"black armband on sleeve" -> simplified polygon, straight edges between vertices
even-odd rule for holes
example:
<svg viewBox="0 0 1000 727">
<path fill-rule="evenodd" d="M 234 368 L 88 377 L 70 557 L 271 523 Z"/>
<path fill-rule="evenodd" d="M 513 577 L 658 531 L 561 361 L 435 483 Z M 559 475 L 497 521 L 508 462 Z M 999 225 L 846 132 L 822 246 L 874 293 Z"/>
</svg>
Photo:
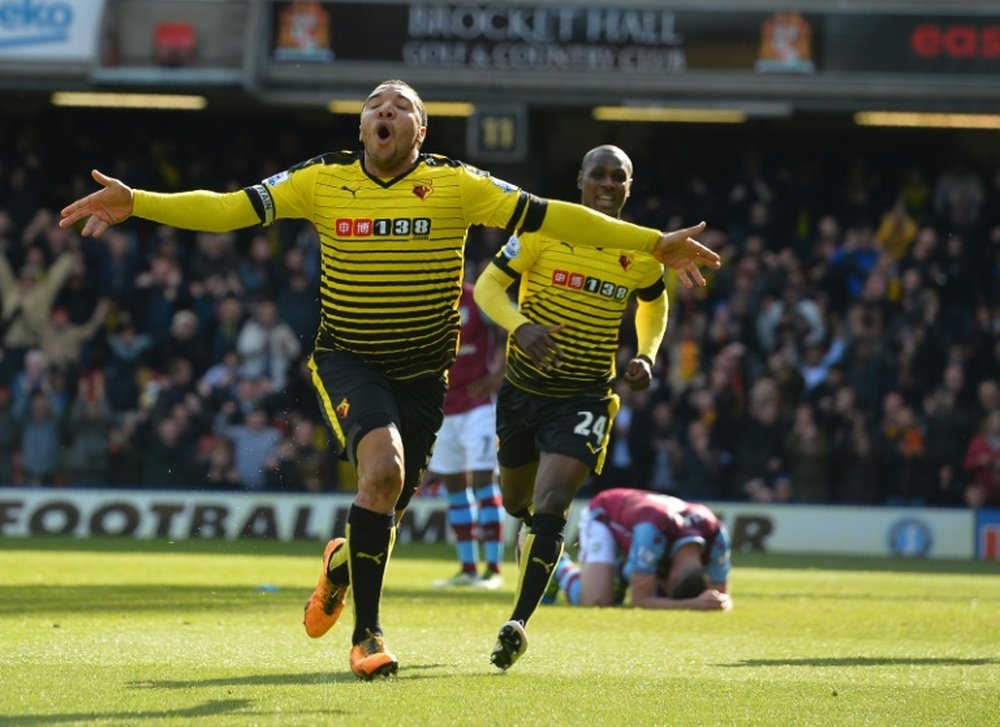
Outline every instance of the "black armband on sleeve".
<svg viewBox="0 0 1000 727">
<path fill-rule="evenodd" d="M 649 287 L 637 290 L 636 293 L 637 298 L 644 301 L 651 301 L 656 299 L 661 296 L 665 288 L 665 286 L 662 278 Z"/>
<path fill-rule="evenodd" d="M 527 193 L 527 208 L 521 225 L 518 231 L 519 234 L 525 232 L 533 232 L 539 230 L 546 214 L 547 206 L 547 202 L 543 199 Z"/>
<path fill-rule="evenodd" d="M 532 232 L 539 229 L 544 218 L 547 203 L 542 199 L 525 191 L 521 190 L 517 202 L 505 229 L 510 234 L 519 234 L 523 232 Z"/>
<path fill-rule="evenodd" d="M 263 184 L 258 184 L 246 187 L 243 190 L 247 195 L 262 225 L 267 226 L 273 223 L 275 219 L 275 207 L 274 200 L 266 186 Z"/>
</svg>

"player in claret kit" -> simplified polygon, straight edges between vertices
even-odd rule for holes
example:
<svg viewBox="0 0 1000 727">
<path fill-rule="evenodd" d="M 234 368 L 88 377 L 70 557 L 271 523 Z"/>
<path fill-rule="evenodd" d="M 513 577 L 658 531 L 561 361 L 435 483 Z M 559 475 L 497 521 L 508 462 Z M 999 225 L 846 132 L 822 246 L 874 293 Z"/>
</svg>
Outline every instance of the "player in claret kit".
<svg viewBox="0 0 1000 727">
<path fill-rule="evenodd" d="M 489 323 L 474 302 L 472 284 L 464 283 L 459 305 L 461 320 L 460 344 L 456 360 L 448 372 L 448 386 L 444 406 L 444 421 L 438 434 L 427 475 L 442 482 L 447 492 L 449 524 L 455 537 L 460 570 L 456 575 L 434 582 L 437 587 L 471 586 L 476 588 L 495 589 L 502 585 L 501 566 L 504 550 L 501 499 L 497 476 L 495 420 L 495 395 L 503 376 L 504 361 L 503 348 L 496 327 Z M 485 564 L 481 573 L 478 568 L 480 542 L 484 548 Z"/>
<path fill-rule="evenodd" d="M 625 488 L 613 488 L 597 494 L 581 512 L 579 522 L 579 565 L 564 554 L 555 569 L 553 582 L 573 606 L 610 606 L 621 602 L 627 587 L 629 591 L 628 605 L 639 608 L 705 610 L 728 610 L 733 605 L 728 590 L 731 551 L 729 535 L 724 525 L 707 506 L 652 492 Z"/>
<path fill-rule="evenodd" d="M 465 241 L 471 224 L 506 228 L 510 233 L 536 230 L 591 246 L 613 243 L 622 249 L 649 253 L 686 275 L 698 275 L 698 263 L 718 267 L 720 257 L 694 239 L 705 224 L 667 233 L 615 220 L 576 204 L 542 199 L 461 162 L 420 150 L 427 133 L 426 105 L 412 87 L 400 80 L 378 83 L 362 105 L 359 127 L 360 150 L 325 153 L 240 190 L 224 193 L 199 190 L 164 194 L 135 189 L 94 169 L 91 176 L 103 188 L 64 207 L 60 223 L 64 228 L 83 220 L 81 235 L 100 235 L 108 227 L 134 216 L 182 229 L 224 232 L 296 217 L 314 223 L 321 242 L 320 322 L 310 366 L 321 408 L 330 427 L 338 453 L 353 464 L 358 474 L 358 491 L 347 518 L 346 537 L 331 540 L 324 550 L 321 577 L 306 607 L 304 622 L 308 636 L 321 637 L 339 620 L 349 590 L 353 590 L 354 622 L 349 666 L 362 679 L 397 673 L 398 661 L 385 644 L 380 618 L 382 586 L 395 537 L 395 523 L 420 483 L 443 416 L 446 371 L 456 357 L 460 324 L 458 305 L 462 285 Z"/>
</svg>

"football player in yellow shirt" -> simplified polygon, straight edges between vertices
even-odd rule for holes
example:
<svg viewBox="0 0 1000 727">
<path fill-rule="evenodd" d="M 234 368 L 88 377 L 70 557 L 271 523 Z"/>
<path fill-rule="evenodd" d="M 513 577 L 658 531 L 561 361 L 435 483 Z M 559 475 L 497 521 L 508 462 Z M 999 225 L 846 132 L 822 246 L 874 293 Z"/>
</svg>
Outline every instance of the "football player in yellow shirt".
<svg viewBox="0 0 1000 727">
<path fill-rule="evenodd" d="M 476 282 L 475 299 L 485 313 L 508 332 L 507 369 L 497 400 L 500 478 L 504 509 L 530 526 L 519 556 L 520 575 L 511 616 L 501 629 L 490 660 L 500 669 L 508 669 L 527 649 L 525 626 L 543 595 L 561 555 L 567 515 L 571 501 L 591 472 L 601 472 L 619 399 L 613 391 L 621 321 L 634 294 L 637 301 L 636 317 L 637 353 L 624 370 L 624 380 L 631 389 L 649 388 L 652 366 L 666 328 L 668 305 L 663 266 L 650 254 L 618 247 L 617 240 L 609 237 L 601 247 L 579 245 L 573 236 L 553 236 L 540 231 L 513 235 Z M 632 189 L 633 164 L 619 147 L 604 144 L 585 153 L 577 179 L 583 205 L 617 219 Z M 518 307 L 508 299 L 506 289 L 519 278 Z"/>
<path fill-rule="evenodd" d="M 352 586 L 355 619 L 349 665 L 362 680 L 397 672 L 398 661 L 385 644 L 379 614 L 386 565 L 395 537 L 395 523 L 419 483 L 441 421 L 447 369 L 455 359 L 460 321 L 457 305 L 461 293 L 464 246 L 470 224 L 502 227 L 512 233 L 537 230 L 584 245 L 600 245 L 611 239 L 622 249 L 650 252 L 677 269 L 688 284 L 704 283 L 698 265 L 719 266 L 719 257 L 695 240 L 705 224 L 666 233 L 618 221 L 576 204 L 542 199 L 464 163 L 421 150 L 427 131 L 427 111 L 418 93 L 402 80 L 380 82 L 362 104 L 359 128 L 360 150 L 326 153 L 238 191 L 226 193 L 198 190 L 167 194 L 135 189 L 94 169 L 92 176 L 102 188 L 64 207 L 60 224 L 65 227 L 84 221 L 80 234 L 99 236 L 107 227 L 134 216 L 183 229 L 222 232 L 296 217 L 313 222 L 321 240 L 321 319 L 310 364 L 318 397 L 339 454 L 356 467 L 359 489 L 348 517 L 346 537 L 332 539 L 324 549 L 322 573 L 305 610 L 304 624 L 309 637 L 321 637 L 337 622 Z"/>
</svg>

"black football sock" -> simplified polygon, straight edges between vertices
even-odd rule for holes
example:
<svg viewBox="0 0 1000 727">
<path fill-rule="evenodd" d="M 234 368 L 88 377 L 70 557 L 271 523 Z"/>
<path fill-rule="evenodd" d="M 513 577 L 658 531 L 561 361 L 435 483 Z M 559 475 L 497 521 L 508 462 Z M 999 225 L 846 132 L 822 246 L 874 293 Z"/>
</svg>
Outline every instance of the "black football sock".
<svg viewBox="0 0 1000 727">
<path fill-rule="evenodd" d="M 394 514 L 384 515 L 365 509 L 355 504 L 350 509 L 346 526 L 350 580 L 353 590 L 355 622 L 352 643 L 357 644 L 370 635 L 381 635 L 379 615 L 381 593 L 387 562 L 391 553 L 394 530 Z"/>
<path fill-rule="evenodd" d="M 521 556 L 519 579 L 515 596 L 515 605 L 511 618 L 526 624 L 531 615 L 535 610 L 548 584 L 554 568 L 562 553 L 566 521 L 564 517 L 537 512 L 533 517 L 532 528 L 526 539 Z"/>
</svg>

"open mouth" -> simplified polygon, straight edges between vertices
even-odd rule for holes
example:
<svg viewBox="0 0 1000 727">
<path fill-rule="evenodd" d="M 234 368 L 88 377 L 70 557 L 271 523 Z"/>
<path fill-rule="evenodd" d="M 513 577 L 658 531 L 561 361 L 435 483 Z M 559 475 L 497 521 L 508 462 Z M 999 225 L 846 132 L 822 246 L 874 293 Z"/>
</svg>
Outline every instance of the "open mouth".
<svg viewBox="0 0 1000 727">
<path fill-rule="evenodd" d="M 376 129 L 376 135 L 379 140 L 384 141 L 388 140 L 392 136 L 392 131 L 388 124 L 384 123 L 380 123 Z"/>
</svg>

